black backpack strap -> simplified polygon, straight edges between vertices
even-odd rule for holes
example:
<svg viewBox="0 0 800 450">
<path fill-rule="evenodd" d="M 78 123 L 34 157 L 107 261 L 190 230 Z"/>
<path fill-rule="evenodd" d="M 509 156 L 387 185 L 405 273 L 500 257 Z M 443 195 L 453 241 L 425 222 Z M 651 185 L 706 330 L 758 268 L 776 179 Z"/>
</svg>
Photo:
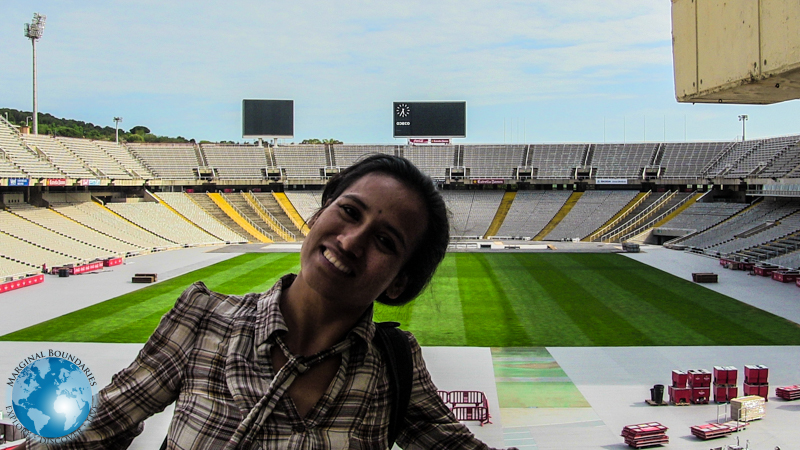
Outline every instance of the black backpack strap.
<svg viewBox="0 0 800 450">
<path fill-rule="evenodd" d="M 376 323 L 376 332 L 373 341 L 384 357 L 389 378 L 391 400 L 390 419 L 388 435 L 389 443 L 388 447 L 392 448 L 401 429 L 400 424 L 405 417 L 407 408 L 410 400 L 413 374 L 413 363 L 411 353 L 411 348 L 407 335 L 397 327 L 401 324 L 394 322 Z"/>
</svg>

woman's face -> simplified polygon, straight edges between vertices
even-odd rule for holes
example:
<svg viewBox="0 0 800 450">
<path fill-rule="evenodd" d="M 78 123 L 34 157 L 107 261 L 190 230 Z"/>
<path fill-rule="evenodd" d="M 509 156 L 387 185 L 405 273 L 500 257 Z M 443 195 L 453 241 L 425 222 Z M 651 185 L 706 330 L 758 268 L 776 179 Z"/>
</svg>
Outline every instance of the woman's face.
<svg viewBox="0 0 800 450">
<path fill-rule="evenodd" d="M 301 266 L 300 277 L 314 290 L 323 297 L 339 303 L 344 308 L 362 311 L 385 291 L 390 298 L 395 298 L 402 293 L 406 283 L 405 276 L 399 272 L 415 249 L 427 225 L 427 214 L 420 196 L 393 177 L 380 173 L 371 173 L 357 180 L 319 214 L 314 222 L 301 250 Z"/>
</svg>

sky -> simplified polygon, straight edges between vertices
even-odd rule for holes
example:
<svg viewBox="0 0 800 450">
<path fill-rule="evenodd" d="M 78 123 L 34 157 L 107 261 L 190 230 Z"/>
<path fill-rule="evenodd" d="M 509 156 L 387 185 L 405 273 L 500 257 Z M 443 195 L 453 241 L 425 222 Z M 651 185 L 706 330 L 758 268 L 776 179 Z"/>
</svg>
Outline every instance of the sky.
<svg viewBox="0 0 800 450">
<path fill-rule="evenodd" d="M 242 99 L 292 99 L 295 107 L 295 137 L 281 142 L 334 138 L 352 144 L 403 144 L 405 140 L 392 138 L 392 104 L 396 101 L 467 101 L 467 137 L 453 143 L 513 143 L 699 141 L 741 139 L 742 125 L 737 116 L 747 113 L 746 136 L 750 139 L 800 133 L 798 99 L 773 105 L 678 104 L 675 98 L 672 61 L 670 0 L 487 1 L 483 0 L 327 1 L 307 0 L 153 1 L 35 0 L 4 3 L 0 17 L 0 107 L 32 110 L 32 48 L 22 31 L 35 12 L 47 16 L 43 38 L 37 42 L 39 112 L 114 127 L 113 117 L 121 116 L 123 130 L 142 124 L 158 135 L 179 136 L 201 140 L 242 142 Z"/>
</svg>

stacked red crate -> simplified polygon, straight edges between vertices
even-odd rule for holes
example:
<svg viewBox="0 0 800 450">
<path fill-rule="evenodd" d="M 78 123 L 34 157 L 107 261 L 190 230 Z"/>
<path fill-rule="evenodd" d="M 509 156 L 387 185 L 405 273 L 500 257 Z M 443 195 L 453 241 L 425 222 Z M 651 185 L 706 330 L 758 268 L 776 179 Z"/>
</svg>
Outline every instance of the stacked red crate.
<svg viewBox="0 0 800 450">
<path fill-rule="evenodd" d="M 740 429 L 745 427 L 748 423 L 727 422 L 729 423 L 712 423 L 690 427 L 692 434 L 700 439 L 705 440 L 728 436 L 732 433 Z"/>
<path fill-rule="evenodd" d="M 704 369 L 692 369 L 688 371 L 688 380 L 691 391 L 691 402 L 695 404 L 706 404 L 709 402 L 711 385 L 711 372 Z"/>
<path fill-rule="evenodd" d="M 669 437 L 665 434 L 668 428 L 657 422 L 650 422 L 641 424 L 625 426 L 622 431 L 621 436 L 624 437 L 625 443 L 634 448 L 642 448 L 657 445 L 665 444 L 669 442 Z"/>
<path fill-rule="evenodd" d="M 691 399 L 691 389 L 687 387 L 688 379 L 688 375 L 686 372 L 679 370 L 672 370 L 672 383 L 669 387 L 669 396 L 671 404 L 680 405 L 688 405 Z"/>
<path fill-rule="evenodd" d="M 795 400 L 800 399 L 800 385 L 791 385 L 793 386 L 780 387 L 776 388 L 776 396 L 786 400 Z"/>
<path fill-rule="evenodd" d="M 767 366 L 761 365 L 745 365 L 745 379 L 743 387 L 743 393 L 745 396 L 756 395 L 762 397 L 767 401 L 768 399 L 768 391 L 769 387 L 768 382 L 768 374 L 769 370 Z"/>
<path fill-rule="evenodd" d="M 738 397 L 738 389 L 737 385 L 738 369 L 732 366 L 716 366 L 713 368 L 714 378 L 714 384 L 713 388 L 714 396 L 714 401 L 717 403 L 725 403 L 730 402 L 731 399 Z"/>
</svg>

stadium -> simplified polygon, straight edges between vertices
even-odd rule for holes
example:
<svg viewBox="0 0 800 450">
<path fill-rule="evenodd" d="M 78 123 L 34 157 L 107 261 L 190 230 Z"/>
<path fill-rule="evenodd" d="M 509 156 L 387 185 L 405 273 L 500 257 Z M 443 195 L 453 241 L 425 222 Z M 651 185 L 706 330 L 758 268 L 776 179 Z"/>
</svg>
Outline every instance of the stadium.
<svg viewBox="0 0 800 450">
<path fill-rule="evenodd" d="M 775 396 L 775 388 L 800 382 L 800 134 L 722 141 L 526 144 L 454 144 L 451 140 L 384 144 L 254 144 L 117 142 L 31 133 L 30 128 L 0 117 L 0 372 L 10 374 L 24 356 L 54 348 L 81 356 L 102 384 L 128 365 L 183 289 L 201 279 L 213 290 L 231 294 L 264 291 L 285 273 L 299 270 L 299 250 L 328 178 L 367 155 L 379 153 L 406 157 L 435 181 L 449 209 L 451 241 L 448 254 L 429 287 L 418 299 L 403 307 L 376 306 L 376 320 L 398 321 L 420 341 L 436 385 L 443 391 L 481 391 L 487 399 L 488 421 L 465 420 L 470 429 L 492 446 L 514 446 L 521 449 L 628 448 L 619 432 L 629 424 L 655 422 L 667 426 L 672 448 L 701 449 L 747 441 L 751 448 L 791 448 L 800 438 L 796 424 L 800 406 Z M 671 384 L 671 371 L 765 364 L 770 370 L 765 417 L 718 441 L 699 440 L 689 429 L 696 425 L 726 422 L 732 417 L 730 398 L 717 402 L 712 394 L 691 405 L 648 406 L 652 386 Z M 165 435 L 172 409 L 153 417 L 131 448 L 156 448 Z M 713 274 L 714 284 L 693 282 L 702 274 Z M 20 438 L 6 427 L 7 441 Z M 6 391 L 1 393 L 3 406 L 10 404 Z"/>
</svg>

